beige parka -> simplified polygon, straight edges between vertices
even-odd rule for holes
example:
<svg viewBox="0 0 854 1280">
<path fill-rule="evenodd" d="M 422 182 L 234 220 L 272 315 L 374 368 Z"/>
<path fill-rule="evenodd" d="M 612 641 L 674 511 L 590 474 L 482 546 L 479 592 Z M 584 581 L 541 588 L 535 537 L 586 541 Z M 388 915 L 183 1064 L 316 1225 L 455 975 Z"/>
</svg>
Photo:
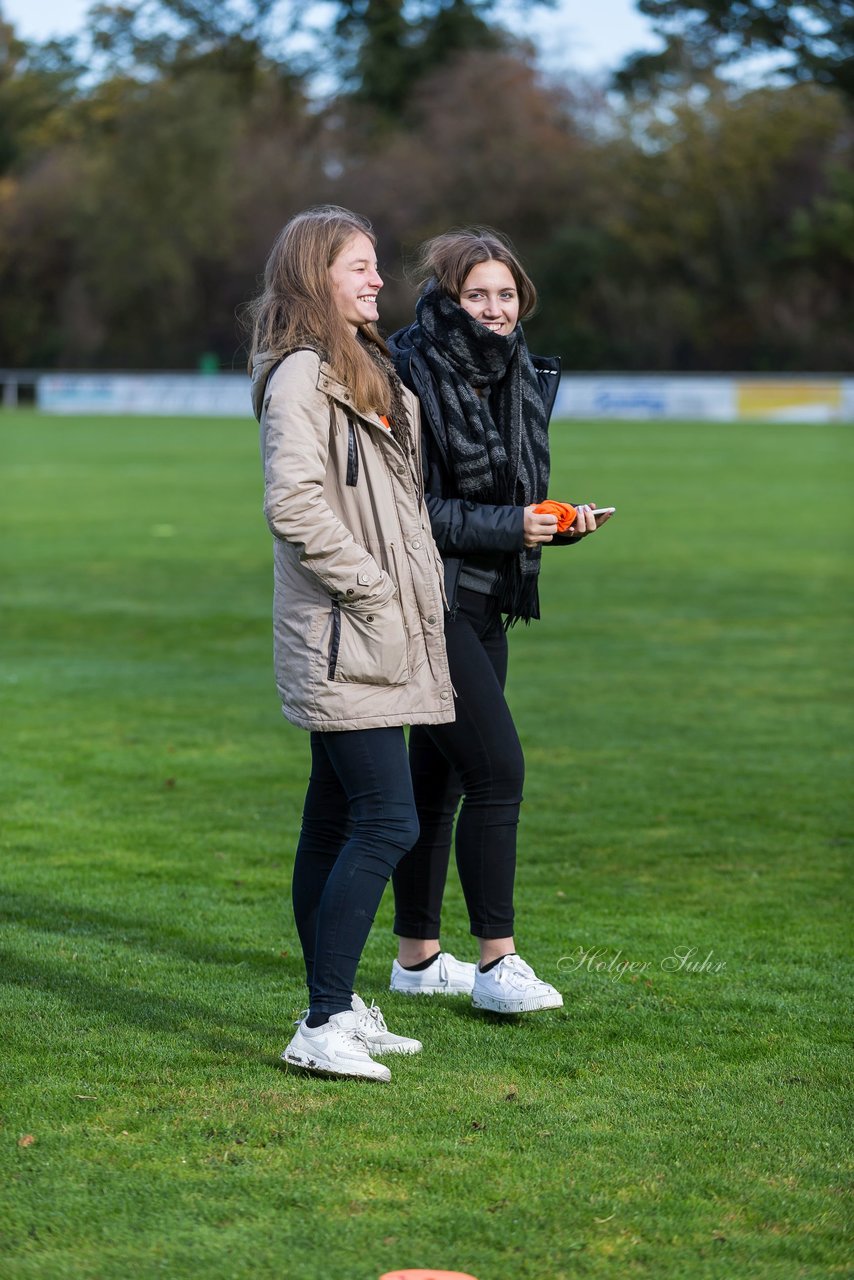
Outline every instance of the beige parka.
<svg viewBox="0 0 854 1280">
<path fill-rule="evenodd" d="M 444 639 L 442 563 L 432 537 L 420 476 L 420 420 L 417 399 L 404 387 L 403 392 L 413 431 L 413 450 L 408 457 L 376 415 L 356 412 L 350 394 L 317 352 L 303 348 L 281 360 L 261 353 L 253 363 L 252 404 L 259 422 L 265 481 L 264 513 L 274 537 L 274 654 L 276 681 L 284 715 L 295 724 L 309 730 L 334 731 L 453 721 L 455 714 Z"/>
</svg>

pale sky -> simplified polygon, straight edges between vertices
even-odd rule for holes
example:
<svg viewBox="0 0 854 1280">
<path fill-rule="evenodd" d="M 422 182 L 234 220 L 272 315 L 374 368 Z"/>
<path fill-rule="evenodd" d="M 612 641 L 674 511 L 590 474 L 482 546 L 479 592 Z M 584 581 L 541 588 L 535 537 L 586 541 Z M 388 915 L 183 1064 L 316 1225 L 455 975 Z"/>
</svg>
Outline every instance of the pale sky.
<svg viewBox="0 0 854 1280">
<path fill-rule="evenodd" d="M 568 67 L 589 73 L 616 67 L 626 54 L 640 48 L 656 48 L 658 43 L 652 35 L 649 22 L 637 13 L 632 0 L 558 0 L 555 9 L 544 9 L 524 18 L 506 1 L 499 6 L 509 26 L 532 37 L 540 48 L 543 62 L 551 69 Z M 38 40 L 72 34 L 81 28 L 92 0 L 0 0 L 0 10 L 21 37 Z"/>
</svg>

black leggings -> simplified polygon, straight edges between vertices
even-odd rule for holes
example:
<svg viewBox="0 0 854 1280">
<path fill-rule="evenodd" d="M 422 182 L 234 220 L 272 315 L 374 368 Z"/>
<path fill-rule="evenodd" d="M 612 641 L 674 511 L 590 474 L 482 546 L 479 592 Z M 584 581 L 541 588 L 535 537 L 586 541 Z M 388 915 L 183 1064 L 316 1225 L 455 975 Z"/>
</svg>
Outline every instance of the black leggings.
<svg viewBox="0 0 854 1280">
<path fill-rule="evenodd" d="M 483 939 L 512 936 L 517 831 L 524 776 L 524 760 L 519 738 L 503 693 L 507 669 L 507 638 L 493 599 L 461 588 L 456 616 L 447 618 L 445 632 L 451 677 L 455 690 L 456 722 L 434 726 L 415 726 L 410 730 L 409 757 L 421 837 L 396 868 L 393 878 L 396 911 L 394 932 L 404 938 L 439 938 L 441 907 L 449 861 L 453 823 L 460 797 L 465 796 L 456 829 L 456 859 L 473 935 Z"/>
<path fill-rule="evenodd" d="M 293 875 L 293 909 L 305 961 L 311 1013 L 329 1016 L 350 1009 L 356 970 L 382 894 L 396 864 L 412 846 L 418 837 L 418 824 L 402 727 L 311 734 L 312 763 Z"/>
</svg>

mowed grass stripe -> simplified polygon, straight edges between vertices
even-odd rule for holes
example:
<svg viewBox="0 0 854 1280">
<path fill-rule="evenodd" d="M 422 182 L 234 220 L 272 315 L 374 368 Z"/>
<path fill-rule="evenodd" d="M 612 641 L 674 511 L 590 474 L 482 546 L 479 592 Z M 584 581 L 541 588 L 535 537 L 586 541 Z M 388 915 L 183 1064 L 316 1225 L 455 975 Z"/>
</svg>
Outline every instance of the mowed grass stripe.
<svg viewBox="0 0 854 1280">
<path fill-rule="evenodd" d="M 2 671 L 2 1052 L 0 1273 L 17 1278 L 207 1277 L 371 1280 L 394 1267 L 448 1267 L 488 1280 L 568 1280 L 577 1277 L 821 1277 L 845 1273 L 847 919 L 850 745 L 848 428 L 813 426 L 579 423 L 555 425 L 552 496 L 617 505 L 617 518 L 585 546 L 544 551 L 542 622 L 512 632 L 509 692 L 528 759 L 517 884 L 520 950 L 566 997 L 565 1009 L 509 1022 L 476 1014 L 464 1002 L 412 1001 L 385 991 L 393 946 L 388 894 L 363 959 L 358 989 L 379 999 L 394 1029 L 425 1041 L 422 1058 L 392 1063 L 393 1083 L 383 1088 L 287 1076 L 275 1064 L 305 997 L 288 880 L 307 773 L 307 736 L 281 721 L 271 675 L 271 567 L 253 422 L 53 419 L 23 412 L 0 417 Z M 454 874 L 446 898 L 445 945 L 459 956 L 474 955 Z"/>
</svg>

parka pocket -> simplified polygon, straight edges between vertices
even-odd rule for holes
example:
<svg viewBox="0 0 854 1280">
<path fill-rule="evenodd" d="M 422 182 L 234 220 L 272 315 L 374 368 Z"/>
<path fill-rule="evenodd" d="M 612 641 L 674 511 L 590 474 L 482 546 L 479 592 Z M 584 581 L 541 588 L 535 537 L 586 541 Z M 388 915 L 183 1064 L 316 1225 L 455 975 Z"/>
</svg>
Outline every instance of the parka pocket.
<svg viewBox="0 0 854 1280">
<path fill-rule="evenodd" d="M 437 548 L 434 553 L 441 598 L 444 609 L 448 613 L 450 607 L 446 591 L 445 580 L 445 565 Z"/>
<path fill-rule="evenodd" d="M 365 613 L 353 611 L 333 603 L 327 678 L 336 682 L 369 684 L 385 686 L 405 684 L 409 678 L 408 646 L 400 602 L 396 594 L 391 599 Z"/>
</svg>

